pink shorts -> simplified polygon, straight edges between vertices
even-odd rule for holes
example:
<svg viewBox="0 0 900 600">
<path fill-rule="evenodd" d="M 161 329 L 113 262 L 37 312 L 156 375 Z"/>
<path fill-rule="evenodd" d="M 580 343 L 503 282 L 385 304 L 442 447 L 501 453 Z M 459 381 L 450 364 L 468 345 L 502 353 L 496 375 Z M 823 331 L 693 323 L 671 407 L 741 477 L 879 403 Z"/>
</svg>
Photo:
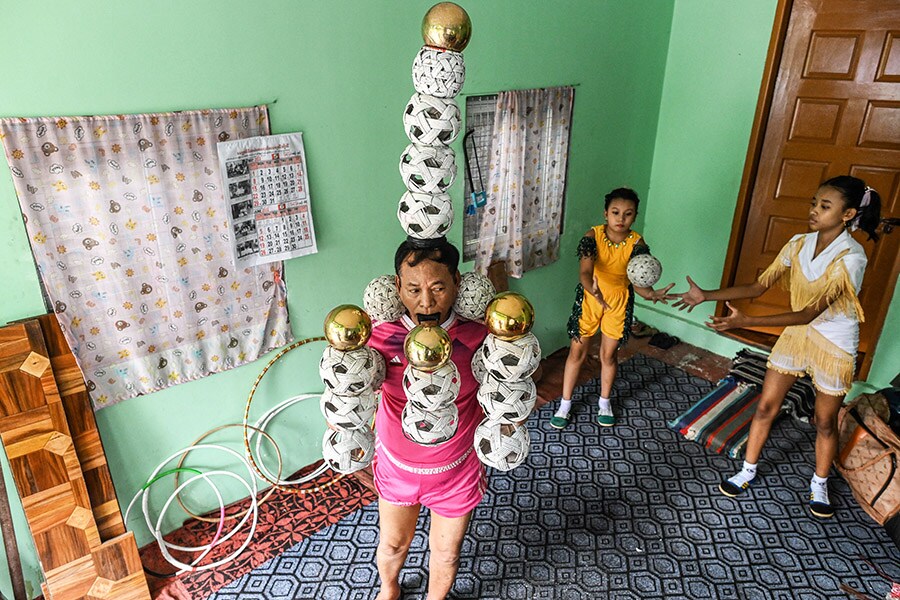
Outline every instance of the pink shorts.
<svg viewBox="0 0 900 600">
<path fill-rule="evenodd" d="M 378 443 L 373 461 L 374 483 L 380 498 L 394 505 L 403 506 L 423 505 L 444 518 L 459 518 L 471 512 L 480 502 L 486 490 L 486 478 L 483 466 L 473 449 L 464 456 L 460 463 L 450 468 L 442 467 L 438 469 L 418 469 L 404 465 L 399 465 Z"/>
</svg>

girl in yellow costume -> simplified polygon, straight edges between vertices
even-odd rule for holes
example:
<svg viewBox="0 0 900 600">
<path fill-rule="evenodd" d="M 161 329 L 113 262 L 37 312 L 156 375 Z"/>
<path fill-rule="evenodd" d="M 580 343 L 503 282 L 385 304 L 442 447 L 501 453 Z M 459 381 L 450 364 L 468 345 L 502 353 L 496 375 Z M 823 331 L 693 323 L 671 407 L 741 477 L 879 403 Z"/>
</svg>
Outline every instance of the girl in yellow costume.
<svg viewBox="0 0 900 600">
<path fill-rule="evenodd" d="M 632 287 L 626 275 L 626 268 L 631 256 L 650 252 L 641 235 L 630 229 L 638 213 L 639 197 L 630 188 L 617 188 L 605 196 L 605 216 L 607 223 L 590 228 L 580 242 L 577 250 L 580 261 L 580 282 L 576 288 L 576 300 L 567 326 L 571 344 L 564 371 L 562 401 L 559 409 L 550 421 L 550 425 L 560 430 L 568 424 L 572 395 L 580 369 L 587 355 L 590 338 L 600 332 L 601 391 L 597 421 L 601 426 L 612 426 L 615 421 L 609 400 L 616 374 L 618 347 L 626 341 L 630 328 L 635 292 L 647 300 L 666 302 L 666 294 L 674 284 L 656 292 L 652 287 L 644 288 Z"/>
<path fill-rule="evenodd" d="M 786 394 L 797 377 L 809 374 L 817 390 L 815 405 L 816 445 L 816 467 L 810 486 L 809 510 L 816 516 L 826 518 L 835 513 L 828 497 L 827 480 L 837 449 L 837 414 L 853 379 L 862 311 L 857 299 L 867 261 L 863 247 L 848 234 L 857 227 L 866 232 L 871 240 L 877 240 L 876 230 L 880 220 L 880 196 L 860 179 L 849 176 L 840 176 L 824 181 L 813 198 L 809 214 L 810 233 L 793 237 L 755 283 L 711 291 L 702 290 L 688 277 L 691 290 L 678 296 L 675 307 L 689 309 L 706 300 L 727 300 L 758 297 L 779 280 L 790 292 L 792 312 L 760 317 L 747 316 L 726 303 L 730 310 L 729 316 L 712 318 L 708 325 L 717 331 L 752 326 L 786 326 L 771 352 L 758 408 L 751 425 L 743 469 L 734 476 L 721 482 L 720 491 L 729 497 L 744 493 L 756 476 L 756 463 Z"/>
</svg>

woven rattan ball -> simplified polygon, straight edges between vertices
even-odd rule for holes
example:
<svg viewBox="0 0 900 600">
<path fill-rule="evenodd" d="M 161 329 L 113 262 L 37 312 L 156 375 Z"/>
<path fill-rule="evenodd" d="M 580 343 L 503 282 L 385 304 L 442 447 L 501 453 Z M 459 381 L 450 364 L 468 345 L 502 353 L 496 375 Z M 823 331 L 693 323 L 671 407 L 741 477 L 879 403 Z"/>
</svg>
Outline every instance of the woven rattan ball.
<svg viewBox="0 0 900 600">
<path fill-rule="evenodd" d="M 479 459 L 485 464 L 502 471 L 508 471 L 520 465 L 528 456 L 530 444 L 530 433 L 525 427 L 499 423 L 486 418 L 476 427 L 474 446 Z"/>
<path fill-rule="evenodd" d="M 413 62 L 412 71 L 413 84 L 417 92 L 443 98 L 453 98 L 461 91 L 465 78 L 465 66 L 463 55 L 457 52 L 438 50 L 424 45 L 417 54 Z"/>
<path fill-rule="evenodd" d="M 455 311 L 464 318 L 484 322 L 486 308 L 496 293 L 495 287 L 488 278 L 475 271 L 462 274 L 457 296 L 454 306 Z"/>
<path fill-rule="evenodd" d="M 377 403 L 375 395 L 371 388 L 367 387 L 358 394 L 350 396 L 333 394 L 328 388 L 322 393 L 320 401 L 320 409 L 327 422 L 335 428 L 343 430 L 353 430 L 369 425 L 375 413 Z"/>
<path fill-rule="evenodd" d="M 539 367 L 541 356 L 541 350 L 538 340 L 531 332 L 522 337 L 509 341 L 502 340 L 491 334 L 487 336 L 479 351 L 483 355 L 484 365 L 487 371 L 498 380 L 507 381 L 521 380 L 530 376 Z"/>
<path fill-rule="evenodd" d="M 349 351 L 341 351 L 329 346 L 324 351 L 319 366 L 320 376 L 328 389 L 339 395 L 355 395 L 370 387 L 373 381 L 375 365 L 374 351 L 367 347 Z"/>
<path fill-rule="evenodd" d="M 424 145 L 449 145 L 458 137 L 461 127 L 461 117 L 459 108 L 454 100 L 441 98 L 424 94 L 414 93 L 406 107 L 403 118 L 404 126 L 407 136 L 412 143 Z"/>
<path fill-rule="evenodd" d="M 501 381 L 488 374 L 477 391 L 477 398 L 488 419 L 507 424 L 514 424 L 524 420 L 529 416 L 533 408 L 537 397 L 535 383 L 529 378 L 513 381 Z"/>
<path fill-rule="evenodd" d="M 444 236 L 451 226 L 453 221 L 453 211 L 451 198 L 448 194 L 442 193 L 436 195 L 406 191 L 402 197 L 398 205 L 397 217 L 407 235 L 420 239 L 431 239 Z"/>
<path fill-rule="evenodd" d="M 395 275 L 383 275 L 374 279 L 366 286 L 363 297 L 363 307 L 373 320 L 385 322 L 391 322 L 400 318 L 405 312 L 405 308 L 400 298 L 397 288 Z"/>
<path fill-rule="evenodd" d="M 641 254 L 630 259 L 627 265 L 626 272 L 629 280 L 635 287 L 651 287 L 659 281 L 662 271 L 662 266 L 659 260 L 650 254 Z"/>
<path fill-rule="evenodd" d="M 425 372 L 407 365 L 403 375 L 403 386 L 407 399 L 428 411 L 437 410 L 442 406 L 454 403 L 459 393 L 460 387 L 460 378 L 458 370 L 454 362 L 450 361 L 434 371 Z"/>
<path fill-rule="evenodd" d="M 406 187 L 409 191 L 427 194 L 440 194 L 446 192 L 455 180 L 457 169 L 453 150 L 445 146 L 428 146 L 413 144 L 409 144 L 401 155 L 399 166 L 401 176 Z"/>
<path fill-rule="evenodd" d="M 327 430 L 323 438 L 322 450 L 323 458 L 333 470 L 345 474 L 357 471 L 370 465 L 374 454 L 375 438 L 373 430 L 367 426 L 359 429 L 341 431 Z"/>
<path fill-rule="evenodd" d="M 437 410 L 429 411 L 412 402 L 408 402 L 402 411 L 401 418 L 402 427 L 404 434 L 409 440 L 422 445 L 438 445 L 451 439 L 456 434 L 458 423 L 458 410 L 456 405 L 452 403 L 446 405 Z"/>
</svg>

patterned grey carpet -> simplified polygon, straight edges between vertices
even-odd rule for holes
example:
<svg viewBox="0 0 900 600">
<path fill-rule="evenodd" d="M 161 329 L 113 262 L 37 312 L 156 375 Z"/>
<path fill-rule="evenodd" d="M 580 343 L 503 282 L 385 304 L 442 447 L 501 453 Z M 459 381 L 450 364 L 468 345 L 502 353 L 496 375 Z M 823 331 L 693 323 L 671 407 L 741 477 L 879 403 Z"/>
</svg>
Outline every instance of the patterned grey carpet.
<svg viewBox="0 0 900 600">
<path fill-rule="evenodd" d="M 666 427 L 667 423 L 713 387 L 709 382 L 639 354 L 620 366 L 614 397 L 618 425 L 602 429 L 593 422 L 599 383 L 596 379 L 577 389 L 573 423 L 564 432 L 550 428 L 548 421 L 555 407 L 546 406 L 528 420 L 533 442 L 527 463 L 510 473 L 491 472 L 489 492 L 476 511 L 464 544 L 459 576 L 451 597 L 462 599 L 732 599 L 795 599 L 848 598 L 838 587 L 842 582 L 874 598 L 884 598 L 889 586 L 857 555 L 863 555 L 900 580 L 900 553 L 883 530 L 857 506 L 843 480 L 834 475 L 830 481 L 837 517 L 823 522 L 810 516 L 804 502 L 813 466 L 814 429 L 787 418 L 776 424 L 760 465 L 760 481 L 740 500 L 725 498 L 716 489 L 722 475 L 733 473 L 740 463 L 710 452 Z M 373 599 L 378 585 L 375 557 L 378 536 L 375 502 L 309 538 L 209 597 L 216 600 L 327 599 Z M 422 513 L 410 555 L 401 577 L 405 598 L 425 598 L 428 518 Z"/>
</svg>

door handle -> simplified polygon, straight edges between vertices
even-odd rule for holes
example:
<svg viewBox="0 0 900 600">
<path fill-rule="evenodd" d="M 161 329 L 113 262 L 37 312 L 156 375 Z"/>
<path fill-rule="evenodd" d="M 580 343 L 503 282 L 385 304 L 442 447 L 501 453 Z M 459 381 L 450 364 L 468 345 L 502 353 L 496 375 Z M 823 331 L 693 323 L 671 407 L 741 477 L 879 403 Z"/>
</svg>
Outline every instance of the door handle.
<svg viewBox="0 0 900 600">
<path fill-rule="evenodd" d="M 900 218 L 890 217 L 881 219 L 882 230 L 884 234 L 889 234 L 893 231 L 894 227 L 900 226 Z"/>
</svg>

